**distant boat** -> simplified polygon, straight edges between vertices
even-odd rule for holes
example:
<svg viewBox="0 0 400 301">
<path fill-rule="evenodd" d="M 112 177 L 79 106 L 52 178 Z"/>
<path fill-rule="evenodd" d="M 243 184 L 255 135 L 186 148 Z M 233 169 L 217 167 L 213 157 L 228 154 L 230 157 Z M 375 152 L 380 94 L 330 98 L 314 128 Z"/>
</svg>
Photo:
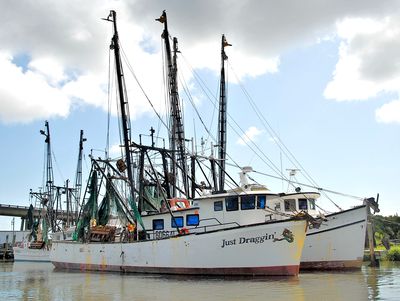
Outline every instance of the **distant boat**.
<svg viewBox="0 0 400 301">
<path fill-rule="evenodd" d="M 33 242 L 32 243 L 26 242 L 22 242 L 13 247 L 14 259 L 14 261 L 23 261 L 46 262 L 50 262 L 50 249 L 49 249 L 41 243 Z"/>
<path fill-rule="evenodd" d="M 220 221 L 220 213 L 226 211 L 235 211 L 239 216 L 239 200 L 236 190 L 229 193 L 221 191 L 201 198 L 201 205 L 196 205 L 194 191 L 200 188 L 187 173 L 185 159 L 183 128 L 176 87 L 176 68 L 174 59 L 169 58 L 170 71 L 169 82 L 174 128 L 171 141 L 178 144 L 170 150 L 133 143 L 130 138 L 130 123 L 128 117 L 128 104 L 125 94 L 115 11 L 111 11 L 107 21 L 113 22 L 114 32 L 111 47 L 114 51 L 116 64 L 120 105 L 122 134 L 124 142 L 125 160 L 118 160 L 116 169 L 110 160 L 92 159 L 92 168 L 79 220 L 75 234 L 75 241 L 52 241 L 50 259 L 55 267 L 67 269 L 172 274 L 217 275 L 269 275 L 294 276 L 299 273 L 300 261 L 308 223 L 305 218 L 298 216 L 279 221 L 265 220 L 242 224 L 236 221 L 230 222 Z M 134 188 L 133 165 L 131 158 L 131 147 L 140 154 L 138 169 L 139 189 Z M 167 47 L 167 57 L 170 53 L 166 14 L 157 19 L 165 25 L 163 36 Z M 163 168 L 159 171 L 155 170 L 153 158 L 163 158 Z M 124 196 L 124 190 L 120 190 L 121 182 L 128 182 L 128 196 Z M 177 198 L 174 193 L 178 190 L 192 197 Z M 176 176 L 178 172 L 182 173 L 182 185 L 178 188 Z M 264 208 L 257 207 L 255 198 L 253 212 L 264 212 Z M 100 204 L 96 203 L 100 194 L 105 195 Z M 177 54 L 176 41 L 174 38 L 174 53 Z M 216 197 L 226 201 L 223 205 L 219 200 L 215 202 Z M 189 188 L 190 178 L 192 183 L 192 194 Z M 167 160 L 172 163 L 170 168 L 166 165 Z M 264 197 L 260 193 L 260 201 Z"/>
<path fill-rule="evenodd" d="M 39 215 L 34 214 L 34 206 L 31 204 L 28 210 L 27 219 L 28 229 L 30 229 L 30 233 L 24 237 L 23 241 L 18 243 L 13 247 L 14 261 L 21 261 L 50 262 L 50 257 L 51 239 L 72 239 L 72 235 L 70 226 L 76 222 L 75 212 L 77 211 L 78 205 L 73 209 L 72 203 L 73 195 L 77 199 L 76 204 L 79 204 L 81 177 L 80 179 L 81 169 L 82 145 L 84 140 L 83 133 L 81 129 L 80 137 L 79 152 L 77 174 L 77 180 L 75 184 L 75 188 L 63 187 L 56 187 L 54 183 L 52 167 L 52 158 L 50 132 L 49 124 L 46 120 L 45 125 L 46 130 L 41 130 L 40 133 L 46 137 L 45 142 L 47 151 L 46 160 L 46 191 L 30 192 L 31 200 L 36 200 L 36 205 L 39 209 Z M 65 223 L 67 230 L 63 229 L 59 222 L 59 215 L 66 214 Z M 63 211 L 61 207 L 61 195 L 66 196 L 67 209 Z M 74 190 L 77 194 L 71 194 Z"/>
</svg>

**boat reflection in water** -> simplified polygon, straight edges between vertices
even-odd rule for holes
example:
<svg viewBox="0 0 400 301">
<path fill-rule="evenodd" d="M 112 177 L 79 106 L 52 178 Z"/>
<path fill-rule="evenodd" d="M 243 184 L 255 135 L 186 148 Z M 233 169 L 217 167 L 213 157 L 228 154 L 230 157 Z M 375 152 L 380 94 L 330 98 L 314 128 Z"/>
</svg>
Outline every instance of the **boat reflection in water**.
<svg viewBox="0 0 400 301">
<path fill-rule="evenodd" d="M 22 300 L 26 299 L 43 300 L 186 300 L 189 295 L 191 300 L 204 300 L 205 296 L 213 300 L 272 300 L 312 300 L 319 298 L 326 300 L 397 300 L 400 293 L 400 263 L 382 263 L 380 268 L 371 268 L 364 265 L 360 270 L 348 272 L 316 272 L 302 273 L 297 277 L 243 277 L 239 278 L 180 276 L 165 276 L 137 274 L 123 274 L 92 272 L 81 273 L 77 272 L 67 272 L 63 270 L 54 270 L 50 263 L 27 263 L 17 262 L 0 264 L 0 300 Z"/>
</svg>

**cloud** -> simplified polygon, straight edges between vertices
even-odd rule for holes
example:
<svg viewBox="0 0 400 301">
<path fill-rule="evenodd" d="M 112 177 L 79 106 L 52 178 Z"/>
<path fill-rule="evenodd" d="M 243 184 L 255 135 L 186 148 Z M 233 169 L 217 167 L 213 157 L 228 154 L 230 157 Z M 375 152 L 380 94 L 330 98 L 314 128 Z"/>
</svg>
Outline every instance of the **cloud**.
<svg viewBox="0 0 400 301">
<path fill-rule="evenodd" d="M 366 100 L 385 92 L 391 92 L 398 93 L 400 84 L 400 34 L 398 16 L 392 16 L 379 19 L 361 18 L 346 18 L 337 24 L 338 37 L 342 40 L 339 50 L 339 59 L 334 72 L 332 81 L 328 83 L 324 93 L 325 97 L 339 101 Z"/>
<path fill-rule="evenodd" d="M 383 105 L 383 106 L 376 110 L 375 115 L 377 121 L 381 123 L 399 123 L 400 125 L 400 100 L 395 100 L 393 101 L 388 103 Z"/>
<path fill-rule="evenodd" d="M 118 12 L 118 26 L 124 52 L 148 96 L 143 95 L 131 76 L 128 68 L 124 68 L 130 100 L 136 101 L 130 111 L 133 118 L 152 111 L 147 99 L 151 100 L 157 111 L 165 112 L 161 50 L 161 38 L 162 24 L 154 21 L 165 8 L 168 12 L 170 35 L 178 37 L 181 56 L 178 63 L 183 64 L 187 60 L 194 69 L 209 69 L 217 74 L 220 64 L 220 41 L 222 33 L 226 34 L 228 40 L 233 46 L 226 50 L 239 79 L 256 77 L 266 73 L 273 73 L 279 70 L 280 54 L 292 48 L 311 45 L 338 31 L 338 36 L 341 40 L 340 57 L 334 75 L 325 92 L 326 97 L 341 100 L 366 99 L 383 92 L 392 91 L 399 86 L 398 32 L 392 28 L 400 28 L 398 22 L 399 2 L 394 0 L 380 1 L 371 0 L 303 1 L 292 0 L 280 1 L 268 1 L 198 0 L 188 1 L 172 0 L 167 3 L 162 0 L 124 2 L 111 0 L 77 1 L 9 1 L 2 19 L 5 30 L 0 32 L 1 50 L 10 57 L 1 61 L 19 78 L 17 91 L 14 83 L 6 86 L 2 83 L 0 98 L 0 122 L 27 122 L 52 116 L 67 116 L 73 103 L 98 106 L 107 109 L 108 49 L 112 32 L 111 24 L 101 20 L 112 8 Z M 351 30 L 342 30 L 340 26 L 348 28 L 351 20 L 366 20 L 371 20 L 376 29 L 363 30 L 362 26 L 352 25 Z M 23 70 L 11 59 L 25 53 L 29 60 Z M 30 91 L 29 95 L 46 99 L 42 103 L 37 100 L 33 102 L 23 91 Z M 184 76 L 189 85 L 192 78 L 191 71 L 185 71 Z M 32 104 L 34 114 L 30 115 L 26 110 Z M 0 78 L 9 76 L 0 69 Z M 230 81 L 236 81 L 235 76 L 228 76 Z"/>
<path fill-rule="evenodd" d="M 240 137 L 237 141 L 237 143 L 241 145 L 245 145 L 249 143 L 248 142 L 257 140 L 255 138 L 264 132 L 261 130 L 260 130 L 254 126 L 252 126 L 248 128 L 242 137 Z"/>
<path fill-rule="evenodd" d="M 19 122 L 29 122 L 38 119 L 44 119 L 50 116 L 66 117 L 69 113 L 70 99 L 58 89 L 48 84 L 45 76 L 39 73 L 32 72 L 31 70 L 24 72 L 22 68 L 17 66 L 12 63 L 12 56 L 4 53 L 0 53 L 0 120 L 6 123 Z"/>
</svg>

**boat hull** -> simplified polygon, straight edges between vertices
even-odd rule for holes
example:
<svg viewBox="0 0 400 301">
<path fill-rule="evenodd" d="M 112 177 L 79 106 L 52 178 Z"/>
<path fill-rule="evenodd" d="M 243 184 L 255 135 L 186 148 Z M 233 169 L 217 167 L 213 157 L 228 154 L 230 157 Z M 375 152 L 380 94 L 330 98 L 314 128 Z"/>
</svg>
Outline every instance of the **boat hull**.
<svg viewBox="0 0 400 301">
<path fill-rule="evenodd" d="M 301 255 L 305 239 L 306 221 L 286 221 L 245 226 L 210 232 L 185 235 L 171 238 L 128 243 L 84 243 L 60 241 L 52 243 L 51 262 L 58 268 L 103 271 L 172 274 L 219 275 L 265 275 L 294 276 L 298 274 Z M 291 241 L 283 235 L 285 230 L 289 230 L 295 238 Z"/>
<path fill-rule="evenodd" d="M 27 247 L 13 247 L 14 259 L 14 261 L 23 261 L 44 262 L 50 262 L 50 251 L 45 248 L 41 249 L 31 249 Z"/>
<path fill-rule="evenodd" d="M 310 229 L 307 233 L 301 261 L 300 269 L 354 269 L 362 267 L 366 232 L 367 216 L 367 211 L 366 206 L 360 206 L 326 216 L 327 221 L 323 222 L 321 226 L 317 229 Z"/>
</svg>

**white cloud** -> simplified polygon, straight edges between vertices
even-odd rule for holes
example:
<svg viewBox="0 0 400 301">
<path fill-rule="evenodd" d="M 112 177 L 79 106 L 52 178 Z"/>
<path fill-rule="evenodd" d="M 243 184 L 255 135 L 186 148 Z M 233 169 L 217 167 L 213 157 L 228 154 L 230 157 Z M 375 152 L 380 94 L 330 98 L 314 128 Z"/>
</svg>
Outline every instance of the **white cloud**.
<svg viewBox="0 0 400 301">
<path fill-rule="evenodd" d="M 254 126 L 250 126 L 246 131 L 237 141 L 237 143 L 241 145 L 245 145 L 249 142 L 251 141 L 255 141 L 257 136 L 258 136 L 263 133 L 263 131 Z"/>
<path fill-rule="evenodd" d="M 400 34 L 398 16 L 385 17 L 378 20 L 376 19 L 347 18 L 337 24 L 337 29 L 338 35 L 342 40 L 339 52 L 339 59 L 334 72 L 332 81 L 328 83 L 324 93 L 325 97 L 339 101 L 366 100 L 374 97 L 383 92 L 398 93 L 400 84 Z"/>
<path fill-rule="evenodd" d="M 88 74 L 79 76 L 76 80 L 70 81 L 63 86 L 60 90 L 67 96 L 71 98 L 75 98 L 79 99 L 84 102 L 98 107 L 102 107 L 107 111 L 107 91 L 104 89 L 102 89 L 103 82 L 103 78 L 92 74 Z"/>
<path fill-rule="evenodd" d="M 400 100 L 395 100 L 393 101 L 388 103 L 383 105 L 383 106 L 376 110 L 375 114 L 376 118 L 377 121 L 381 123 L 400 123 Z"/>
<path fill-rule="evenodd" d="M 44 76 L 49 83 L 54 86 L 66 78 L 63 67 L 56 59 L 48 57 L 41 57 L 29 62 L 28 67 L 31 71 Z"/>
<path fill-rule="evenodd" d="M 29 70 L 23 72 L 22 68 L 15 66 L 12 62 L 12 56 L 4 53 L 0 53 L 0 120 L 6 123 L 19 122 L 29 122 L 36 119 L 44 119 L 50 116 L 56 116 L 65 117 L 69 114 L 70 99 L 59 90 L 49 85 L 44 76 L 39 73 L 36 73 Z"/>
<path fill-rule="evenodd" d="M 392 91 L 399 86 L 398 73 L 398 32 L 392 28 L 400 28 L 395 14 L 399 5 L 398 1 L 355 0 L 350 3 L 346 0 L 337 0 L 327 5 L 326 1 L 247 1 L 243 2 L 224 0 L 163 1 L 159 0 L 126 2 L 110 0 L 98 0 L 85 2 L 40 0 L 35 2 L 27 1 L 11 1 L 3 11 L 7 11 L 2 20 L 5 29 L 0 34 L 3 48 L 12 58 L 25 53 L 30 59 L 26 72 L 19 71 L 19 89 L 41 95 L 46 91 L 53 99 L 53 103 L 64 104 L 56 108 L 35 104 L 47 108 L 30 116 L 24 109 L 30 105 L 27 97 L 21 97 L 23 92 L 14 90 L 15 84 L 6 86 L 2 83 L 0 108 L 2 112 L 13 111 L 13 116 L 0 115 L 1 121 L 14 122 L 26 122 L 39 118 L 47 118 L 55 115 L 66 116 L 70 110 L 69 105 L 78 99 L 84 104 L 99 106 L 105 108 L 108 64 L 108 47 L 112 33 L 112 25 L 99 19 L 107 16 L 110 9 L 115 9 L 118 14 L 118 26 L 124 51 L 150 99 L 158 111 L 164 111 L 164 103 L 160 48 L 162 24 L 154 21 L 161 13 L 163 9 L 167 9 L 171 36 L 178 36 L 181 53 L 195 69 L 206 68 L 218 73 L 221 34 L 225 33 L 229 42 L 234 45 L 227 52 L 236 74 L 241 79 L 278 71 L 281 53 L 291 48 L 313 44 L 333 34 L 336 21 L 339 38 L 343 40 L 340 57 L 333 79 L 325 91 L 326 97 L 340 100 L 366 99 L 383 91 Z M 130 108 L 133 117 L 153 111 L 131 77 L 127 82 L 131 100 L 135 102 Z M 189 84 L 193 74 L 186 71 L 184 76 Z M 125 76 L 129 78 L 129 70 L 125 67 Z M 237 81 L 231 73 L 228 80 Z M 19 69 L 15 64 L 8 68 Z M 8 76 L 1 70 L 1 77 Z M 370 23 L 364 23 L 367 15 Z M 37 90 L 32 92 L 33 85 Z"/>
</svg>

